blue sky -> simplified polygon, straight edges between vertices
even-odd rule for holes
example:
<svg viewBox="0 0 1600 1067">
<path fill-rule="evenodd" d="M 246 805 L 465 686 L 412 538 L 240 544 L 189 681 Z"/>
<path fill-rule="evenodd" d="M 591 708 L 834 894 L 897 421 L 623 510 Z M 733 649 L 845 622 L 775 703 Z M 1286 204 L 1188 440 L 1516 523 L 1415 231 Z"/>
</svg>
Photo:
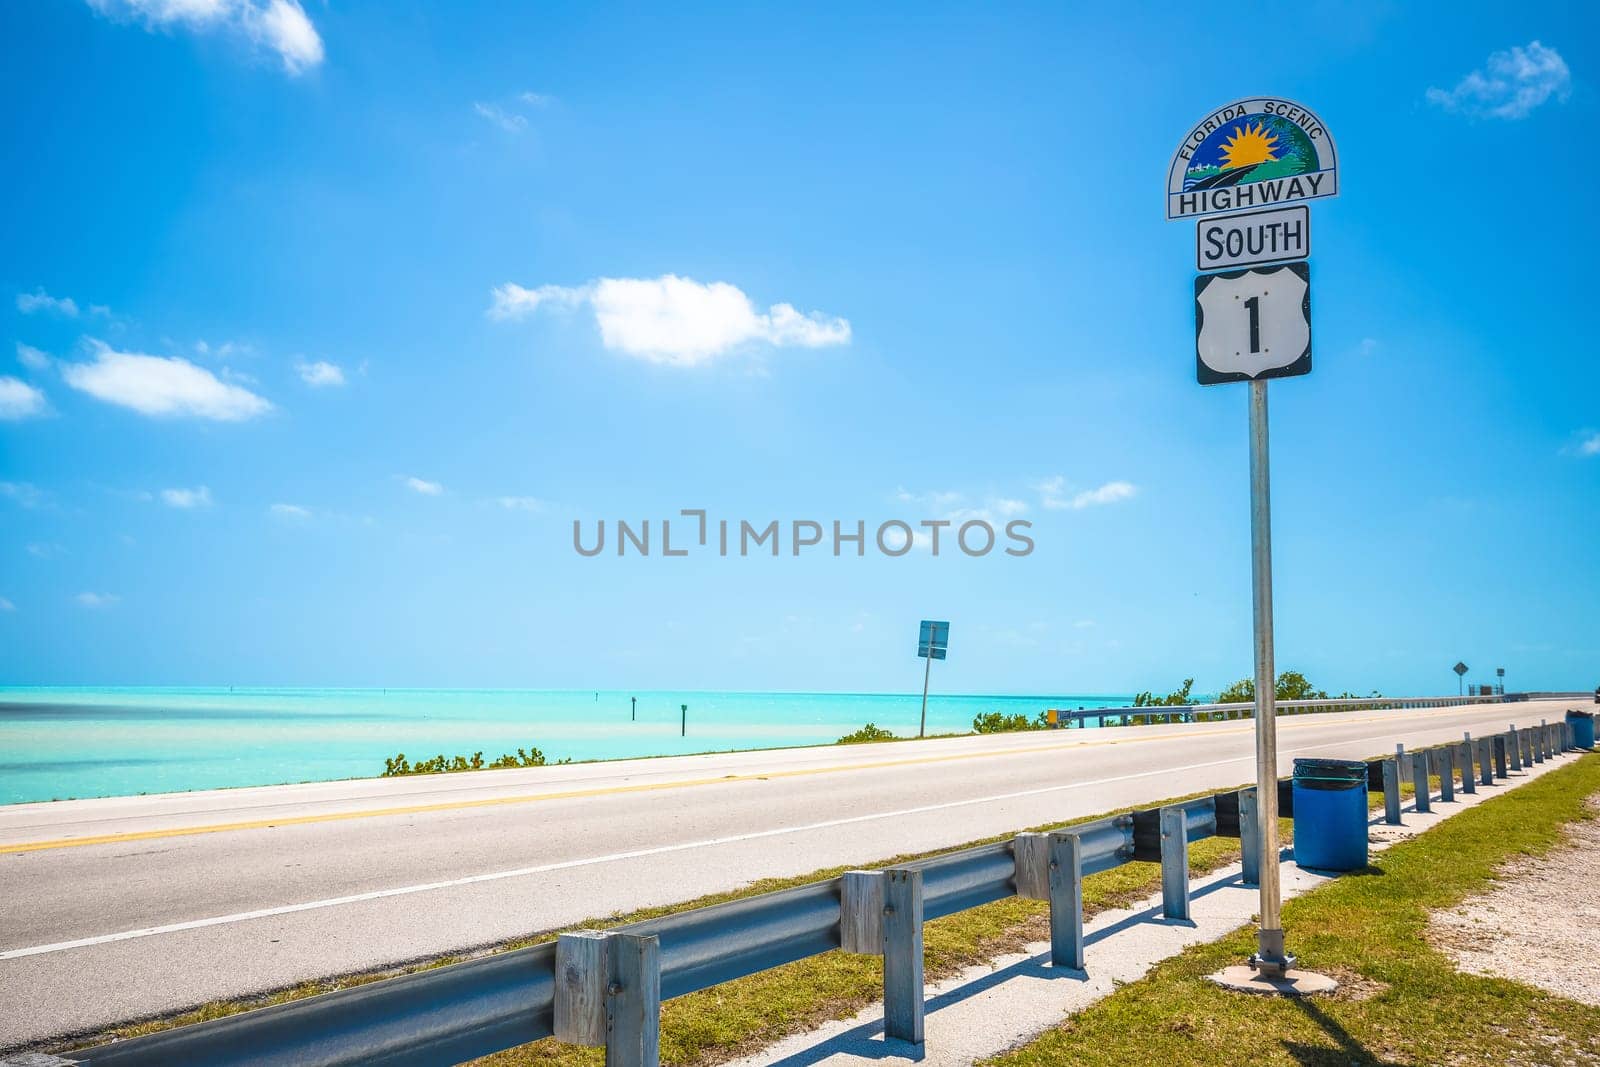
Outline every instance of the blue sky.
<svg viewBox="0 0 1600 1067">
<path fill-rule="evenodd" d="M 1597 16 L 1582 4 L 1481 5 L 1450 19 L 1390 5 L 1074 9 L 1064 5 L 676 8 L 259 0 L 19 0 L 0 9 L 7 158 L 0 252 L 0 678 L 15 683 L 907 690 L 921 682 L 913 645 L 919 617 L 952 619 L 952 649 L 935 685 L 966 692 L 1125 692 L 1195 678 L 1209 692 L 1250 672 L 1245 388 L 1194 383 L 1191 224 L 1164 221 L 1163 180 L 1178 141 L 1210 108 L 1258 92 L 1314 107 L 1339 143 L 1342 196 L 1312 205 L 1314 372 L 1272 385 L 1279 662 L 1332 689 L 1445 692 L 1458 657 L 1483 681 L 1502 664 L 1513 687 L 1568 688 L 1600 682 L 1600 374 L 1592 350 Z M 791 556 L 579 557 L 572 522 L 662 520 L 690 507 L 736 521 L 1031 521 L 1032 555 Z"/>
</svg>

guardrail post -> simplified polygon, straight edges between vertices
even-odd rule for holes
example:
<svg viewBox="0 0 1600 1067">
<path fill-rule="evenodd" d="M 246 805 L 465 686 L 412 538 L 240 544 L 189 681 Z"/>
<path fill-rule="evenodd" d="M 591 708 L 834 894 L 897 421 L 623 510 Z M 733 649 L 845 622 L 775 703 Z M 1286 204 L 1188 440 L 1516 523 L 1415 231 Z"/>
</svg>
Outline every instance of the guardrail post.
<svg viewBox="0 0 1600 1067">
<path fill-rule="evenodd" d="M 582 930 L 558 935 L 556 951 L 554 1002 L 554 1035 L 557 1040 L 581 1046 L 600 1046 L 606 1043 L 607 1022 L 606 991 L 610 976 L 610 937 L 603 931 Z"/>
<path fill-rule="evenodd" d="M 1394 760 L 1382 760 L 1383 787 L 1385 808 L 1385 823 L 1389 825 L 1400 825 L 1402 821 L 1401 816 L 1401 798 L 1399 764 Z"/>
<path fill-rule="evenodd" d="M 607 999 L 606 1067 L 660 1067 L 660 965 L 658 936 L 615 933 L 610 938 L 611 976 Z"/>
<path fill-rule="evenodd" d="M 1531 755 L 1531 762 L 1536 764 L 1545 762 L 1544 748 L 1540 740 L 1542 726 L 1528 729 Z"/>
<path fill-rule="evenodd" d="M 1481 738 L 1477 741 L 1480 775 L 1479 782 L 1483 785 L 1492 785 L 1494 776 L 1493 757 L 1493 746 L 1491 738 Z"/>
<path fill-rule="evenodd" d="M 1242 856 L 1241 881 L 1246 885 L 1260 885 L 1260 834 L 1259 809 L 1255 787 L 1238 790 L 1240 833 Z"/>
<path fill-rule="evenodd" d="M 1413 780 L 1415 791 L 1415 810 L 1420 813 L 1431 812 L 1429 778 L 1427 752 L 1412 754 L 1412 761 Z"/>
<path fill-rule="evenodd" d="M 1464 793 L 1472 794 L 1476 792 L 1476 782 L 1477 776 L 1474 766 L 1474 759 L 1475 747 L 1470 732 L 1466 732 L 1463 744 L 1459 746 L 1462 757 L 1461 774 L 1461 786 Z"/>
<path fill-rule="evenodd" d="M 1180 806 L 1174 805 L 1160 808 L 1162 892 L 1164 917 L 1171 919 L 1187 920 L 1190 916 L 1188 874 L 1187 812 Z"/>
<path fill-rule="evenodd" d="M 1453 746 L 1447 746 L 1436 750 L 1438 757 L 1438 768 L 1441 781 L 1441 794 L 1440 798 L 1442 802 L 1454 802 L 1454 791 L 1455 755 Z"/>
<path fill-rule="evenodd" d="M 1509 761 L 1509 771 L 1514 772 L 1521 772 L 1521 753 L 1520 732 L 1515 725 L 1511 724 L 1508 732 L 1505 736 L 1505 744 Z"/>
<path fill-rule="evenodd" d="M 1023 833 L 1015 836 L 1012 847 L 1015 871 L 1014 879 L 1018 896 L 1029 899 L 1049 900 L 1048 835 L 1043 833 Z"/>
<path fill-rule="evenodd" d="M 882 956 L 884 949 L 884 889 L 885 877 L 882 871 L 853 870 L 844 872 L 841 879 L 840 930 L 841 950 L 845 952 Z"/>
<path fill-rule="evenodd" d="M 1077 833 L 1058 833 L 1048 834 L 1048 883 L 1052 966 L 1082 970 L 1086 967 L 1083 927 L 1081 840 Z"/>
<path fill-rule="evenodd" d="M 923 918 L 922 874 L 919 869 L 893 868 L 886 871 L 884 918 L 884 973 L 885 1037 L 921 1045 L 924 1041 Z"/>
<path fill-rule="evenodd" d="M 1493 772 L 1495 777 L 1504 778 L 1508 776 L 1507 738 L 1503 735 L 1495 735 L 1490 740 L 1493 764 Z"/>
</svg>

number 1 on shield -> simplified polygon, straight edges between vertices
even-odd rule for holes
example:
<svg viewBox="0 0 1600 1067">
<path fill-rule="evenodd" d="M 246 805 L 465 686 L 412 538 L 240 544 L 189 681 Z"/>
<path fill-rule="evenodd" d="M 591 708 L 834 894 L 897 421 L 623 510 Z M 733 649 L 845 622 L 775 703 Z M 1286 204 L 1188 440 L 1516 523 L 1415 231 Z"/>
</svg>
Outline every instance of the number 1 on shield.
<svg viewBox="0 0 1600 1067">
<path fill-rule="evenodd" d="M 1254 354 L 1260 352 L 1259 333 L 1259 297 L 1252 296 L 1243 303 L 1249 315 L 1250 352 Z"/>
</svg>

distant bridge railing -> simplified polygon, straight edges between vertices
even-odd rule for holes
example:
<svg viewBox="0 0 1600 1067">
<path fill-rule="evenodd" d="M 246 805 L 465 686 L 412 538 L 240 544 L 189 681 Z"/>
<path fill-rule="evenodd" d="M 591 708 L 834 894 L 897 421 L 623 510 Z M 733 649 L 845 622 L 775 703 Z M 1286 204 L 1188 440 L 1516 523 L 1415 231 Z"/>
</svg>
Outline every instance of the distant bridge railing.
<svg viewBox="0 0 1600 1067">
<path fill-rule="evenodd" d="M 1063 728 L 1082 727 L 1086 720 L 1098 720 L 1101 727 L 1156 723 L 1192 722 L 1253 717 L 1254 703 L 1203 703 L 1187 705 L 1134 705 L 1107 708 L 1051 709 L 1057 713 L 1057 725 Z M 1522 694 L 1497 694 L 1493 695 L 1445 697 L 1402 697 L 1324 698 L 1275 701 L 1279 714 L 1303 714 L 1321 711 L 1389 710 L 1413 709 L 1520 701 L 1528 698 Z"/>
<path fill-rule="evenodd" d="M 1015 895 L 1048 901 L 1052 965 L 1081 970 L 1084 966 L 1083 877 L 1141 859 L 1161 863 L 1163 915 L 1184 920 L 1189 917 L 1188 842 L 1216 836 L 1241 839 L 1245 882 L 1259 877 L 1256 789 L 1245 788 L 953 852 L 885 869 L 846 872 L 841 877 L 604 930 L 560 934 L 557 940 L 78 1051 L 57 1062 L 105 1067 L 432 1067 L 458 1063 L 546 1038 L 606 1048 L 607 1065 L 646 1067 L 659 1063 L 660 1002 L 834 950 L 883 956 L 885 1036 L 920 1044 L 923 1040 L 923 923 Z M 1369 761 L 1368 790 L 1384 792 L 1386 820 L 1400 822 L 1402 779 L 1415 782 L 1417 811 L 1428 811 L 1432 800 L 1430 774 L 1439 776 L 1441 800 L 1483 784 L 1575 747 L 1572 727 L 1561 721 Z M 1292 815 L 1291 781 L 1278 785 L 1281 814 Z"/>
</svg>

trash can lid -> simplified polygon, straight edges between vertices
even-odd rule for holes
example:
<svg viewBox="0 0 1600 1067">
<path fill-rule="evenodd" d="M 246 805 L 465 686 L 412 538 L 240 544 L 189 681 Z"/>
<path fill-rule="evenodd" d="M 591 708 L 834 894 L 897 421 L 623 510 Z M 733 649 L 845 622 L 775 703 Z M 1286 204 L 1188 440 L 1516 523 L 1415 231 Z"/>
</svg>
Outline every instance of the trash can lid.
<svg viewBox="0 0 1600 1067">
<path fill-rule="evenodd" d="M 1294 762 L 1294 780 L 1299 781 L 1357 782 L 1366 783 L 1368 772 L 1366 761 L 1318 758 L 1296 758 Z"/>
</svg>

